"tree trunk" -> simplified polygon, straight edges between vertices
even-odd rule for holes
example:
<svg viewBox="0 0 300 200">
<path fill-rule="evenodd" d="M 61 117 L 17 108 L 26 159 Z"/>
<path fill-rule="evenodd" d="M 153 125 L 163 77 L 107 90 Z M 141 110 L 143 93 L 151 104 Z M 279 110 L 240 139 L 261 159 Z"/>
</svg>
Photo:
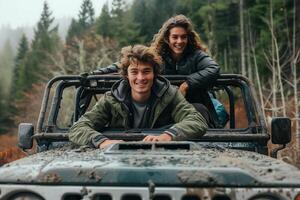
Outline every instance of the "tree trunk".
<svg viewBox="0 0 300 200">
<path fill-rule="evenodd" d="M 277 115 L 277 100 L 276 96 L 277 92 L 277 83 L 276 76 L 275 59 L 274 41 L 272 38 L 271 43 L 271 58 L 272 76 L 272 108 L 273 106 L 272 113 L 272 117 L 276 117 Z M 270 31 L 273 36 L 274 31 L 273 24 L 273 7 L 272 0 L 270 0 Z"/>
<path fill-rule="evenodd" d="M 243 6 L 244 0 L 240 0 L 240 10 L 239 8 L 240 12 L 240 36 L 241 40 L 240 38 L 241 52 L 241 63 L 242 75 L 246 75 L 246 71 L 245 58 L 245 53 L 244 40 L 245 42 L 244 37 L 244 27 L 243 10 Z"/>
<path fill-rule="evenodd" d="M 299 141 L 300 137 L 299 132 L 299 114 L 298 95 L 298 90 L 297 83 L 298 85 L 297 76 L 297 70 L 296 63 L 297 63 L 300 52 L 300 50 L 299 49 L 296 56 L 296 7 L 296 0 L 294 0 L 293 3 L 294 7 L 293 12 L 293 30 L 292 49 L 292 60 L 291 64 L 293 75 L 294 95 L 295 117 L 294 115 L 295 121 L 295 128 L 296 142 L 296 146 L 298 150 L 300 147 Z"/>
</svg>

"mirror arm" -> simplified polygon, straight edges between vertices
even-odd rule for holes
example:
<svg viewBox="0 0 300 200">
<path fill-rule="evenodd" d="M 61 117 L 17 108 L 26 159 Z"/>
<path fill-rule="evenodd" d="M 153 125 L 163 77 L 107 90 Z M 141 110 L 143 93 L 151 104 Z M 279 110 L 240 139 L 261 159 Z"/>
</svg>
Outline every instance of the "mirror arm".
<svg viewBox="0 0 300 200">
<path fill-rule="evenodd" d="M 285 148 L 286 146 L 286 144 L 282 144 L 284 145 L 280 145 L 280 146 L 276 148 L 271 151 L 270 156 L 274 158 L 277 158 L 277 155 L 278 151 L 279 151 Z"/>
</svg>

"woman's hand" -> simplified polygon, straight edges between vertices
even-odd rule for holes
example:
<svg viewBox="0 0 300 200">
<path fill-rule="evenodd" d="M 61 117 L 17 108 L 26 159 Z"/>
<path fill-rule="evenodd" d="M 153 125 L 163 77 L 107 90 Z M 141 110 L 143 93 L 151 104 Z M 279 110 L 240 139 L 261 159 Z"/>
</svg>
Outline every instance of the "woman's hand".
<svg viewBox="0 0 300 200">
<path fill-rule="evenodd" d="M 188 86 L 187 82 L 184 82 L 180 85 L 179 90 L 182 94 L 184 96 L 186 96 L 188 90 Z"/>
</svg>

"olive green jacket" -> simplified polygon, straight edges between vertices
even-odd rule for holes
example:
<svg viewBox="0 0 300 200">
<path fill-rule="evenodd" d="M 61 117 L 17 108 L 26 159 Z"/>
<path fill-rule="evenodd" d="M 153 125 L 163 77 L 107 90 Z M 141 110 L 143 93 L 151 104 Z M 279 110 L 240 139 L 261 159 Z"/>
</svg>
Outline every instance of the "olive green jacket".
<svg viewBox="0 0 300 200">
<path fill-rule="evenodd" d="M 144 128 L 159 128 L 166 125 L 173 124 L 171 128 L 167 130 L 173 136 L 173 140 L 180 140 L 200 138 L 207 131 L 207 125 L 202 115 L 189 103 L 185 99 L 179 91 L 177 87 L 170 85 L 169 81 L 162 77 L 157 77 L 152 88 L 153 101 L 149 116 L 149 127 Z M 130 86 L 126 80 L 120 80 L 112 87 L 111 91 L 106 93 L 89 112 L 85 113 L 69 130 L 69 140 L 80 145 L 90 145 L 96 147 L 107 138 L 101 134 L 101 129 L 107 127 L 112 128 L 131 129 L 132 120 L 132 113 L 130 110 L 130 103 L 128 103 L 128 95 L 130 95 Z"/>
</svg>

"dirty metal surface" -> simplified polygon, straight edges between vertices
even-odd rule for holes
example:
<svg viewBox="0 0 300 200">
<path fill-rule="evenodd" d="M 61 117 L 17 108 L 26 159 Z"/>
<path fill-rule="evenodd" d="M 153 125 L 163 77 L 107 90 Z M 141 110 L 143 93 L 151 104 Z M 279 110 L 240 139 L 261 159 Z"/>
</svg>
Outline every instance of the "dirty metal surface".
<svg viewBox="0 0 300 200">
<path fill-rule="evenodd" d="M 268 195 L 269 199 L 273 199 L 288 200 L 295 199 L 296 195 L 300 192 L 300 189 L 288 188 L 217 188 L 199 188 L 193 187 L 189 188 L 177 187 L 156 187 L 152 194 L 147 187 L 110 187 L 88 186 L 78 186 L 34 185 L 22 185 L 22 190 L 31 191 L 47 200 L 60 199 L 64 199 L 65 195 L 70 194 L 78 194 L 84 199 L 94 199 L 100 194 L 104 194 L 108 195 L 115 200 L 119 200 L 127 194 L 132 194 L 137 195 L 144 199 L 150 200 L 156 197 L 167 196 L 175 200 L 183 199 L 188 196 L 191 199 L 201 199 L 205 200 L 220 199 L 241 200 L 248 200 L 259 195 Z M 0 185 L 2 192 L 0 195 L 0 199 L 9 199 L 9 195 L 20 192 L 20 185 Z M 265 199 L 260 196 L 259 200 Z M 56 191 L 54 192 L 48 192 L 50 191 Z M 193 197 L 199 197 L 197 198 L 191 198 Z M 269 198 L 271 197 L 277 197 L 275 198 Z M 228 198 L 221 198 L 226 197 Z"/>
<path fill-rule="evenodd" d="M 193 148 L 189 150 L 179 150 L 145 149 L 118 151 L 112 152 L 107 150 L 105 151 L 98 149 L 65 147 L 36 154 L 5 165 L 0 168 L 0 183 L 34 184 L 73 185 L 82 185 L 123 186 L 147 186 L 150 179 L 157 186 L 187 186 L 191 187 L 195 186 L 242 187 L 300 187 L 300 171 L 295 167 L 278 160 L 266 156 L 251 152 L 213 147 L 208 148 L 195 143 Z"/>
</svg>

